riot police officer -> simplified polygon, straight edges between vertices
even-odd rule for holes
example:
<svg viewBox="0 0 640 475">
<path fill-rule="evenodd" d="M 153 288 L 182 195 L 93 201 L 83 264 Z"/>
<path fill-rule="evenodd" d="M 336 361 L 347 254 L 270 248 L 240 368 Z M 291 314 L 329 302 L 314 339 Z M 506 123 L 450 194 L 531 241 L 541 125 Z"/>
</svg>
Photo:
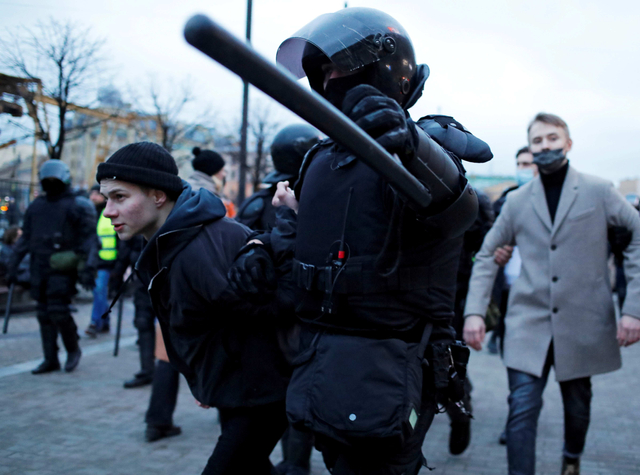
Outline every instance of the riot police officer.
<svg viewBox="0 0 640 475">
<path fill-rule="evenodd" d="M 328 468 L 334 474 L 416 474 L 425 462 L 420 449 L 436 410 L 434 388 L 448 388 L 448 382 L 436 377 L 435 362 L 442 366 L 454 337 L 451 323 L 463 233 L 476 219 L 478 200 L 466 179 L 460 159 L 482 162 L 492 158 L 491 149 L 452 118 L 428 116 L 414 124 L 407 111 L 419 98 L 429 73 L 428 66 L 416 64 L 412 43 L 403 27 L 389 15 L 369 8 L 350 8 L 318 17 L 281 44 L 276 60 L 299 78 L 307 76 L 313 89 L 342 111 L 389 152 L 396 155 L 402 165 L 428 188 L 433 199 L 427 208 L 411 207 L 387 182 L 353 154 L 328 138 L 308 152 L 294 191 L 280 183 L 274 201 L 298 210 L 292 276 L 298 288 L 297 314 L 302 324 L 301 347 L 287 395 L 287 414 L 294 425 L 312 430 Z M 230 276 L 232 285 L 248 295 L 269 287 L 247 284 L 247 277 L 265 275 L 266 259 L 275 252 L 267 237 L 259 236 L 238 258 Z M 398 361 L 409 361 L 408 352 L 418 350 L 417 365 L 423 359 L 425 339 L 430 338 L 430 372 L 421 384 L 391 388 L 396 375 L 423 373 L 413 366 L 402 367 Z M 419 399 L 416 407 L 393 401 L 392 393 L 403 397 L 410 392 Z M 396 361 L 389 358 L 396 351 L 405 356 Z"/>
<path fill-rule="evenodd" d="M 18 241 L 9 269 L 9 280 L 13 279 L 18 265 L 24 255 L 30 253 L 31 296 L 37 301 L 37 317 L 40 327 L 44 360 L 32 373 L 39 374 L 59 370 L 57 338 L 59 332 L 67 353 L 65 372 L 73 371 L 79 363 L 81 352 L 78 342 L 77 327 L 71 315 L 69 307 L 78 280 L 87 289 L 93 289 L 95 278 L 95 267 L 87 261 L 96 234 L 96 216 L 94 207 L 86 198 L 73 195 L 69 188 L 71 178 L 68 166 L 59 160 L 53 159 L 44 163 L 39 170 L 39 179 L 44 193 L 32 202 L 25 213 L 22 238 Z"/>
<path fill-rule="evenodd" d="M 245 225 L 255 230 L 270 230 L 276 225 L 276 209 L 272 204 L 272 200 L 277 188 L 277 182 L 288 182 L 293 184 L 298 177 L 298 173 L 305 155 L 313 146 L 321 140 L 321 135 L 318 130 L 307 124 L 294 124 L 285 127 L 278 132 L 272 142 L 270 150 L 274 170 L 265 177 L 263 182 L 269 186 L 257 192 L 245 200 L 238 211 L 235 219 Z M 281 440 L 283 455 L 283 461 L 275 468 L 281 475 L 304 475 L 310 473 L 310 458 L 313 446 L 313 435 L 290 427 L 286 431 Z"/>
<path fill-rule="evenodd" d="M 277 182 L 288 181 L 293 184 L 297 178 L 304 156 L 311 147 L 321 140 L 321 134 L 313 127 L 307 124 L 293 124 L 285 127 L 277 133 L 272 142 L 270 151 L 274 169 L 262 180 L 267 187 L 255 193 L 244 201 L 240 207 L 235 219 L 245 225 L 255 230 L 268 230 L 274 226 L 276 218 L 276 210 L 271 203 L 276 190 Z"/>
</svg>

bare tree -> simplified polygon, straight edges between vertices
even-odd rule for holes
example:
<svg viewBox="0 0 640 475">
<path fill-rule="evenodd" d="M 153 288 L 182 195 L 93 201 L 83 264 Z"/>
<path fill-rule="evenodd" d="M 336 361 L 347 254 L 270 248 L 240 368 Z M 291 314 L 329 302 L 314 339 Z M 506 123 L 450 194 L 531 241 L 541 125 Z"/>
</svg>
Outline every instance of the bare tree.
<svg viewBox="0 0 640 475">
<path fill-rule="evenodd" d="M 267 154 L 265 152 L 265 146 L 271 139 L 280 127 L 279 123 L 273 121 L 273 114 L 269 105 L 262 104 L 253 109 L 252 116 L 249 125 L 254 141 L 255 139 L 256 154 L 250 169 L 253 188 L 254 192 L 257 191 L 266 172 L 267 164 L 265 158 Z"/>
<path fill-rule="evenodd" d="M 150 111 L 150 116 L 154 117 L 157 128 L 154 139 L 171 153 L 178 143 L 200 128 L 212 128 L 214 112 L 208 108 L 202 109 L 196 113 L 191 110 L 196 100 L 191 81 L 187 78 L 176 87 L 175 82 L 168 81 L 161 86 L 155 79 L 149 80 L 146 92 L 135 91 L 131 92 L 136 107 L 142 111 Z M 145 130 L 144 133 L 151 134 L 151 130 Z"/>
<path fill-rule="evenodd" d="M 103 60 L 100 55 L 105 40 L 92 38 L 90 29 L 84 29 L 71 22 L 60 22 L 52 18 L 47 23 L 39 23 L 35 30 L 22 27 L 17 31 L 8 31 L 5 37 L 0 39 L 0 62 L 15 74 L 33 81 L 19 84 L 15 91 L 25 101 L 28 112 L 36 123 L 36 135 L 45 142 L 50 158 L 60 159 L 67 134 L 66 119 L 69 104 L 82 98 L 87 86 L 95 77 Z M 43 100 L 43 95 L 52 98 L 57 111 L 57 119 L 52 125 L 48 117 L 46 107 L 39 107 L 39 103 Z M 57 139 L 52 138 L 57 130 Z"/>
</svg>

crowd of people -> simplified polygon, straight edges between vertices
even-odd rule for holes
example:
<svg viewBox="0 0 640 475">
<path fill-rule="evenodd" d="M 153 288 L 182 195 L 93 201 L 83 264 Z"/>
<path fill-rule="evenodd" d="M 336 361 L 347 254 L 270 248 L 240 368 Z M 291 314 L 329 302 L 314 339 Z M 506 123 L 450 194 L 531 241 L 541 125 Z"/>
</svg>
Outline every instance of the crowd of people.
<svg viewBox="0 0 640 475">
<path fill-rule="evenodd" d="M 307 125 L 288 125 L 275 136 L 270 151 L 275 170 L 264 178 L 264 187 L 236 208 L 221 193 L 225 178 L 225 159 L 213 150 L 193 149 L 193 175 L 182 181 L 174 158 L 159 145 L 141 141 L 123 147 L 98 166 L 95 185 L 88 199 L 71 193 L 69 168 L 57 159 L 43 164 L 39 177 L 44 192 L 28 208 L 20 231 L 7 232 L 0 262 L 5 263 L 7 283 L 27 283 L 37 306 L 44 356 L 34 375 L 59 370 L 57 334 L 68 351 L 64 371 L 74 371 L 81 357 L 77 328 L 69 309 L 77 282 L 94 293 L 93 313 L 85 334 L 93 339 L 110 330 L 109 297 L 132 279 L 141 368 L 123 387 L 153 386 L 146 418 L 148 442 L 182 433 L 172 420 L 182 373 L 199 407 L 217 407 L 222 433 L 202 474 L 309 474 L 311 448 L 318 448 L 331 474 L 416 474 L 427 462 L 421 448 L 434 416 L 444 408 L 451 419 L 449 450 L 454 456 L 463 453 L 471 441 L 471 378 L 466 374 L 470 349 L 481 350 L 490 319 L 493 335 L 490 345 L 500 352 L 507 370 L 510 394 L 505 434 L 510 475 L 534 475 L 537 422 L 550 369 L 553 365 L 563 398 L 565 430 L 561 475 L 578 475 L 590 419 L 591 377 L 621 368 L 620 348 L 640 340 L 640 214 L 609 182 L 580 172 L 567 160 L 573 144 L 567 123 L 555 114 L 538 113 L 525 131 L 529 144 L 516 153 L 517 183 L 494 203 L 468 183 L 462 161 L 482 163 L 492 159 L 490 147 L 450 116 L 432 115 L 413 121 L 407 111 L 420 97 L 430 69 L 416 61 L 408 33 L 391 16 L 369 8 L 351 8 L 319 17 L 282 43 L 276 61 L 296 75 L 308 77 L 311 88 L 368 134 L 430 192 L 429 205 L 419 206 L 340 143 Z M 612 252 L 624 281 L 620 321 L 616 321 L 609 264 Z M 285 459 L 275 468 L 268 457 L 280 439 Z"/>
</svg>

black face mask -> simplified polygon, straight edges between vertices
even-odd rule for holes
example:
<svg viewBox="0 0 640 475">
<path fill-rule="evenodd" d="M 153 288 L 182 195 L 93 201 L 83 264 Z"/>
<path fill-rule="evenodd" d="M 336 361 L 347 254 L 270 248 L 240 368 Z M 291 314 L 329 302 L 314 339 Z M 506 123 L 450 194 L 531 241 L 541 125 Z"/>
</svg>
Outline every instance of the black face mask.
<svg viewBox="0 0 640 475">
<path fill-rule="evenodd" d="M 66 189 L 66 185 L 62 181 L 53 179 L 46 179 L 42 181 L 42 188 L 45 193 L 50 197 L 54 197 L 59 195 L 63 193 Z"/>
<path fill-rule="evenodd" d="M 324 92 L 324 96 L 332 105 L 341 110 L 342 104 L 344 100 L 345 96 L 348 91 L 356 86 L 364 83 L 362 74 L 355 74 L 347 76 L 328 80 L 328 82 Z"/>
<path fill-rule="evenodd" d="M 558 170 L 562 167 L 565 157 L 563 149 L 556 149 L 541 152 L 533 153 L 534 158 L 533 162 L 537 165 L 539 170 L 543 173 L 548 174 L 552 173 Z"/>
</svg>

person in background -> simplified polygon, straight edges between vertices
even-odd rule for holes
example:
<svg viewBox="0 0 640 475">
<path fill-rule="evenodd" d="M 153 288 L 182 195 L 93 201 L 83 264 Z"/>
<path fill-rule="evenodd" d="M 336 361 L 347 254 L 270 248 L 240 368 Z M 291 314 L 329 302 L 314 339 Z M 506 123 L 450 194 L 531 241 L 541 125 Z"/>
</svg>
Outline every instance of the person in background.
<svg viewBox="0 0 640 475">
<path fill-rule="evenodd" d="M 495 219 L 491 203 L 487 195 L 476 189 L 479 205 L 478 214 L 475 221 L 463 236 L 463 245 L 458 268 L 456 284 L 456 291 L 454 307 L 454 314 L 452 325 L 456 332 L 456 339 L 461 340 L 464 321 L 463 315 L 474 257 L 480 248 L 484 237 L 493 224 Z M 463 453 L 470 443 L 471 431 L 472 406 L 471 399 L 472 385 L 468 375 L 465 380 L 465 397 L 463 398 L 464 410 L 457 405 L 449 401 L 444 405 L 451 422 L 450 423 L 451 428 L 449 440 L 449 450 L 452 455 L 458 455 Z"/>
<path fill-rule="evenodd" d="M 616 190 L 611 182 L 579 172 L 568 163 L 567 155 L 573 147 L 567 123 L 555 114 L 538 113 L 528 127 L 529 146 L 540 173 L 538 177 L 509 194 L 498 218 L 486 237 L 474 264 L 465 311 L 464 339 L 473 348 L 480 351 L 485 334 L 484 318 L 498 267 L 493 253 L 500 247 L 518 245 L 522 263 L 520 275 L 511 287 L 504 340 L 504 363 L 507 368 L 510 392 L 507 428 L 507 455 L 510 475 L 534 475 L 537 425 L 542 405 L 542 396 L 552 365 L 561 389 L 565 414 L 565 432 L 561 475 L 578 475 L 589 424 L 592 394 L 591 376 L 615 371 L 622 366 L 620 348 L 640 341 L 640 215 Z M 616 321 L 609 279 L 607 234 L 609 226 L 623 226 L 631 231 L 632 239 L 624 252 L 629 290 L 620 321 Z"/>
<path fill-rule="evenodd" d="M 15 245 L 21 236 L 22 234 L 22 229 L 18 226 L 12 226 L 5 230 L 5 232 L 2 238 L 2 246 L 0 250 L 0 277 L 4 280 L 6 279 L 8 267 L 15 249 Z M 29 288 L 30 284 L 30 273 L 29 269 L 30 263 L 30 255 L 28 253 L 19 264 L 17 278 L 17 284 L 24 288 Z"/>
<path fill-rule="evenodd" d="M 102 316 L 106 313 L 109 306 L 108 298 L 110 284 L 113 280 L 112 275 L 117 262 L 118 252 L 117 246 L 118 242 L 116 233 L 109 220 L 102 215 L 107 201 L 99 190 L 99 184 L 91 188 L 89 198 L 94 205 L 98 216 L 95 244 L 96 248 L 92 250 L 96 260 L 97 274 L 93 291 L 94 298 L 90 323 L 84 332 L 91 338 L 96 338 L 98 333 L 108 333 L 110 328 L 109 314 L 103 320 Z"/>
<path fill-rule="evenodd" d="M 305 155 L 313 146 L 321 140 L 321 133 L 309 124 L 294 124 L 285 127 L 276 134 L 272 142 L 270 151 L 274 170 L 263 179 L 264 188 L 247 198 L 241 205 L 235 218 L 238 221 L 254 230 L 268 230 L 274 227 L 276 219 L 276 209 L 271 203 L 277 189 L 277 182 L 286 181 L 293 185 L 297 179 L 300 168 Z"/>
<path fill-rule="evenodd" d="M 509 290 L 512 284 L 520 273 L 520 257 L 517 247 L 506 246 L 496 250 L 495 257 L 496 261 L 501 267 L 496 278 L 493 291 L 493 299 L 500 311 L 501 318 L 493 331 L 487 346 L 491 354 L 498 354 L 498 340 L 502 341 L 504 333 L 504 316 L 506 315 Z M 493 207 L 495 216 L 499 215 L 509 193 L 519 188 L 538 176 L 538 170 L 528 146 L 524 146 L 516 152 L 516 185 L 506 189 L 494 203 Z"/>
<path fill-rule="evenodd" d="M 321 140 L 321 133 L 309 124 L 294 124 L 283 128 L 277 133 L 272 142 L 270 150 L 274 168 L 263 180 L 267 187 L 255 193 L 244 201 L 239 209 L 235 219 L 241 223 L 256 231 L 271 230 L 276 224 L 276 209 L 273 205 L 272 201 L 277 189 L 277 182 L 295 183 L 305 155 L 316 144 Z M 313 435 L 309 432 L 304 432 L 289 426 L 285 432 L 281 440 L 283 459 L 276 467 L 279 475 L 306 475 L 310 473 L 310 460 L 313 447 Z"/>
<path fill-rule="evenodd" d="M 22 235 L 16 244 L 6 277 L 9 283 L 17 282 L 19 264 L 28 252 L 31 256 L 30 271 L 31 295 L 37 302 L 37 314 L 43 346 L 44 360 L 32 373 L 41 374 L 59 370 L 57 338 L 59 332 L 67 353 L 65 372 L 71 372 L 77 367 L 82 353 L 78 343 L 77 327 L 70 311 L 71 298 L 76 292 L 76 280 L 89 291 L 95 284 L 95 269 L 88 265 L 88 256 L 91 252 L 96 231 L 96 219 L 95 210 L 85 204 L 86 198 L 76 197 L 69 189 L 71 179 L 69 167 L 60 160 L 52 159 L 44 163 L 39 169 L 39 178 L 44 193 L 36 198 L 29 206 L 25 214 Z"/>
<path fill-rule="evenodd" d="M 236 211 L 234 203 L 224 196 L 224 188 L 226 181 L 226 172 L 225 167 L 226 163 L 222 156 L 213 150 L 203 150 L 198 147 L 194 147 L 192 151 L 195 158 L 192 161 L 193 173 L 187 180 L 194 191 L 203 188 L 211 192 L 216 196 L 221 199 L 226 209 L 227 217 L 232 218 L 236 217 Z"/>
</svg>

